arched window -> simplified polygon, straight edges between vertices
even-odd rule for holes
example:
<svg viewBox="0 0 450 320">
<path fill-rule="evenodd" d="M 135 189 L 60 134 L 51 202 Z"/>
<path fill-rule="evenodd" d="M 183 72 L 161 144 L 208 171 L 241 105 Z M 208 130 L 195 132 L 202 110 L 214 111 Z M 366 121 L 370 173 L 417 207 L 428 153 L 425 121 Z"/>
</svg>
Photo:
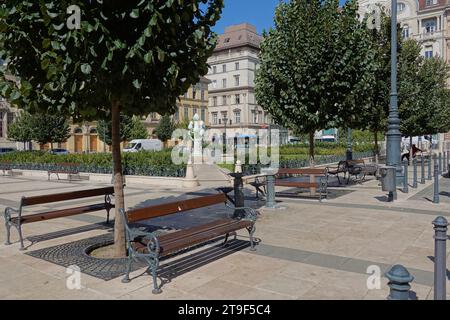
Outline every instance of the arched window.
<svg viewBox="0 0 450 320">
<path fill-rule="evenodd" d="M 402 37 L 406 39 L 407 38 L 409 38 L 409 27 L 408 25 L 404 25 L 402 28 Z"/>
<path fill-rule="evenodd" d="M 74 129 L 74 134 L 82 134 L 83 132 L 81 128 L 78 128 Z"/>
<path fill-rule="evenodd" d="M 91 130 L 90 128 L 90 134 L 97 134 L 97 129 L 96 128 L 92 128 Z"/>
</svg>

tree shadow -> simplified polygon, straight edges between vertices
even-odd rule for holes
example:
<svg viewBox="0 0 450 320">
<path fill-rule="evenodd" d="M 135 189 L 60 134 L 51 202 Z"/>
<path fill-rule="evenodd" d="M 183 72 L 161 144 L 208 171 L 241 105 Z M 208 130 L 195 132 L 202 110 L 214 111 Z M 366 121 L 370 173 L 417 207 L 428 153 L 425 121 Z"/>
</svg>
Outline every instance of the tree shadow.
<svg viewBox="0 0 450 320">
<path fill-rule="evenodd" d="M 114 221 L 110 221 L 110 223 L 102 222 L 88 225 L 79 227 L 72 228 L 54 232 L 33 236 L 26 237 L 25 239 L 31 242 L 25 249 L 31 248 L 34 244 L 45 241 L 82 233 L 91 231 L 96 230 L 107 230 L 112 233 L 112 228 L 114 225 Z"/>
</svg>

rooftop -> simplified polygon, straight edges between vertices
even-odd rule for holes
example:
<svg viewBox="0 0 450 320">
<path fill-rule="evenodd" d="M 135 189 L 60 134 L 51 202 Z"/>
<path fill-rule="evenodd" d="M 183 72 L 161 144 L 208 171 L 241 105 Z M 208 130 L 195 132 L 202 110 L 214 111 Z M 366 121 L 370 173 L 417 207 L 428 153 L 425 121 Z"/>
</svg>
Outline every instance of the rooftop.
<svg viewBox="0 0 450 320">
<path fill-rule="evenodd" d="M 219 36 L 218 43 L 216 47 L 215 51 L 217 51 L 239 47 L 248 46 L 259 48 L 262 38 L 256 31 L 256 27 L 252 25 L 247 23 L 236 25 L 232 25 L 226 28 L 224 33 Z"/>
</svg>

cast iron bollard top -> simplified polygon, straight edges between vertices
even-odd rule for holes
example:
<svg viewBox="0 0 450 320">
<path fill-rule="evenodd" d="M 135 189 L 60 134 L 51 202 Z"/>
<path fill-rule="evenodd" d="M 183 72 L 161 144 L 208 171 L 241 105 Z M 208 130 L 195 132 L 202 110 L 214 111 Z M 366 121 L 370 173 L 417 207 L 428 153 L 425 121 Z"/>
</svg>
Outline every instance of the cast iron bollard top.
<svg viewBox="0 0 450 320">
<path fill-rule="evenodd" d="M 410 284 L 414 279 L 414 278 L 404 266 L 400 265 L 394 265 L 385 275 L 389 280 L 390 293 L 388 297 L 389 300 L 409 300 L 409 291 L 411 287 Z"/>
</svg>

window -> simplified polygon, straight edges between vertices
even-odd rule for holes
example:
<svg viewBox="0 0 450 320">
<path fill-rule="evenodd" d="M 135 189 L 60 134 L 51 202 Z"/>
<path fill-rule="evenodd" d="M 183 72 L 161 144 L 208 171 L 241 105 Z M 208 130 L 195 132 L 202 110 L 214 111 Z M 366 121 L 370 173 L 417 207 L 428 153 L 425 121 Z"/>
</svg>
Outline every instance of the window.
<svg viewBox="0 0 450 320">
<path fill-rule="evenodd" d="M 189 109 L 190 108 L 186 107 L 184 109 L 184 120 L 189 120 Z"/>
<path fill-rule="evenodd" d="M 251 111 L 252 115 L 252 121 L 254 124 L 258 123 L 257 114 L 255 110 L 253 110 Z"/>
<path fill-rule="evenodd" d="M 197 92 L 195 88 L 193 88 L 193 89 L 192 93 L 193 91 L 192 99 L 194 99 L 195 101 L 197 93 Z"/>
<path fill-rule="evenodd" d="M 425 25 L 425 33 L 432 33 L 436 31 L 436 20 L 434 19 L 430 19 L 432 20 L 427 20 L 422 23 Z"/>
<path fill-rule="evenodd" d="M 259 111 L 258 114 L 258 123 L 262 123 L 263 118 L 262 115 L 262 111 Z"/>
<path fill-rule="evenodd" d="M 405 3 L 399 2 L 397 5 L 397 11 L 400 13 L 404 11 L 406 7 Z"/>
<path fill-rule="evenodd" d="M 426 46 L 425 49 L 425 58 L 432 58 L 433 56 L 433 47 L 431 46 Z"/>
<path fill-rule="evenodd" d="M 217 66 L 213 66 L 213 74 L 216 74 L 217 72 Z"/>
<path fill-rule="evenodd" d="M 406 25 L 404 27 L 403 25 L 402 32 L 402 37 L 406 39 L 407 38 L 409 37 L 409 27 L 410 26 Z"/>
<path fill-rule="evenodd" d="M 222 64 L 222 68 L 224 74 L 225 73 L 227 72 L 227 68 L 225 63 L 223 66 Z"/>
<path fill-rule="evenodd" d="M 218 123 L 218 114 L 219 113 L 216 112 L 212 113 L 212 121 L 214 125 L 217 125 Z"/>
<path fill-rule="evenodd" d="M 227 79 L 222 79 L 222 87 L 225 88 L 227 87 Z"/>
<path fill-rule="evenodd" d="M 173 120 L 177 122 L 178 120 L 179 122 L 179 111 L 177 110 L 173 117 Z"/>
<path fill-rule="evenodd" d="M 206 120 L 206 111 L 205 107 L 202 107 L 201 110 L 201 119 L 204 123 Z"/>
<path fill-rule="evenodd" d="M 7 115 L 7 124 L 8 126 L 13 123 L 14 118 L 14 114 L 12 112 L 8 112 Z"/>
<path fill-rule="evenodd" d="M 238 111 L 234 111 L 234 121 L 237 125 L 238 124 L 241 122 L 241 114 L 240 110 Z"/>
<path fill-rule="evenodd" d="M 217 105 L 217 97 L 213 97 L 213 106 L 216 107 Z"/>
<path fill-rule="evenodd" d="M 212 82 L 212 86 L 214 89 L 217 88 L 217 80 L 213 80 Z"/>
<path fill-rule="evenodd" d="M 224 41 L 224 43 L 229 43 L 231 39 L 229 38 L 225 38 Z"/>
<path fill-rule="evenodd" d="M 425 5 L 426 6 L 431 6 L 437 4 L 437 0 L 426 0 Z"/>
<path fill-rule="evenodd" d="M 227 105 L 227 96 L 223 95 L 225 96 L 222 96 L 222 105 Z"/>
<path fill-rule="evenodd" d="M 235 65 L 235 70 L 239 70 L 240 69 L 240 65 L 239 62 L 236 62 Z"/>
<path fill-rule="evenodd" d="M 198 110 L 195 106 L 193 109 L 193 115 L 197 114 Z"/>
<path fill-rule="evenodd" d="M 240 94 L 236 94 L 235 97 L 235 104 L 240 104 Z"/>
<path fill-rule="evenodd" d="M 235 75 L 234 77 L 235 81 L 235 86 L 239 86 L 240 84 L 240 76 L 239 75 Z"/>
<path fill-rule="evenodd" d="M 204 101 L 205 101 L 205 90 L 202 89 L 201 92 L 201 100 Z"/>
</svg>

